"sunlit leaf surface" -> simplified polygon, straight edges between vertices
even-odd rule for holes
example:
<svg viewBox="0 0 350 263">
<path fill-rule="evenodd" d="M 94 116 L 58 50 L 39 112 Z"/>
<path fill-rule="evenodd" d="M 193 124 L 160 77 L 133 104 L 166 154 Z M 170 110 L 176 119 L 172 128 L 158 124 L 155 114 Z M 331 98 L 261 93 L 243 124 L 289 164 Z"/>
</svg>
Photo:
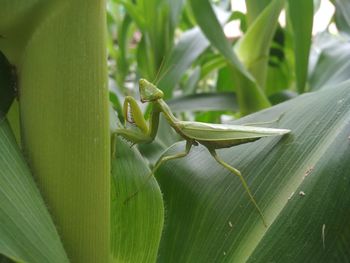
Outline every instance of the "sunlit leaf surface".
<svg viewBox="0 0 350 263">
<path fill-rule="evenodd" d="M 215 161 L 204 147 L 195 147 L 187 157 L 169 162 L 162 166 L 157 174 L 164 196 L 166 210 L 165 227 L 161 241 L 158 262 L 345 262 L 349 255 L 350 239 L 350 189 L 350 85 L 345 83 L 334 88 L 304 95 L 259 113 L 250 116 L 240 121 L 248 123 L 271 120 L 281 116 L 279 121 L 270 125 L 274 127 L 291 129 L 291 134 L 281 137 L 265 138 L 255 142 L 218 151 L 220 156 L 227 162 L 240 170 L 247 181 L 268 222 L 267 229 L 263 224 L 256 210 L 250 201 L 239 180 Z M 183 151 L 185 143 L 178 143 L 165 154 Z"/>
</svg>

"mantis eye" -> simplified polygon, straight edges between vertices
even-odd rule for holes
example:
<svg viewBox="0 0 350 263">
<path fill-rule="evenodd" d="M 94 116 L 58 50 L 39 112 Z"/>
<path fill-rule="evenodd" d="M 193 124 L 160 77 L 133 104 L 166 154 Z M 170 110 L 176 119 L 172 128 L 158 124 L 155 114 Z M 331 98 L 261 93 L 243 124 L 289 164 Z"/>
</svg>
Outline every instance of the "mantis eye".
<svg viewBox="0 0 350 263">
<path fill-rule="evenodd" d="M 143 102 L 148 102 L 157 100 L 163 98 L 164 95 L 162 91 L 156 87 L 156 86 L 145 79 L 140 79 L 139 81 L 139 85 L 141 100 Z"/>
</svg>

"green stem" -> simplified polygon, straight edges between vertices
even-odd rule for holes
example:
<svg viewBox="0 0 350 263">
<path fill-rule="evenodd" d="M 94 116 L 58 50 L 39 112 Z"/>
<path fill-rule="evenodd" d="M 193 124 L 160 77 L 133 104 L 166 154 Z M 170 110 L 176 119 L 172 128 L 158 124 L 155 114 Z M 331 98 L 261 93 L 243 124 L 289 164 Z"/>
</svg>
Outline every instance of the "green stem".
<svg viewBox="0 0 350 263">
<path fill-rule="evenodd" d="M 57 1 L 48 2 L 32 1 L 32 7 L 27 0 L 21 7 L 17 2 L 7 1 L 6 10 L 16 14 L 18 18 L 3 20 L 8 23 L 0 24 L 0 33 L 5 32 L 7 44 L 0 44 L 13 58 L 19 71 L 20 89 L 20 106 L 22 137 L 27 158 L 58 229 L 71 262 L 108 262 L 109 253 L 110 201 L 110 142 L 109 129 L 106 57 L 105 2 L 89 0 Z M 15 30 L 22 30 L 23 37 L 19 37 Z M 11 49 L 11 40 L 14 48 Z"/>
</svg>

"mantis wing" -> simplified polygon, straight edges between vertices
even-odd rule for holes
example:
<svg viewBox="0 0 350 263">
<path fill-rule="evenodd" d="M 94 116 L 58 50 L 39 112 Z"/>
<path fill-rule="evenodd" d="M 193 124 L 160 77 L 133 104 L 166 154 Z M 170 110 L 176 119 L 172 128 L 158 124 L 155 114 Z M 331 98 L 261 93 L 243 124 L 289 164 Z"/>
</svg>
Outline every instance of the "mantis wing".
<svg viewBox="0 0 350 263">
<path fill-rule="evenodd" d="M 220 124 L 212 124 L 199 122 L 181 121 L 177 123 L 180 128 L 181 132 L 186 136 L 193 139 L 200 141 L 216 142 L 217 141 L 224 141 L 245 140 L 245 139 L 250 140 L 258 139 L 262 137 L 282 135 L 291 132 L 287 129 L 280 129 L 259 127 L 238 125 Z"/>
</svg>

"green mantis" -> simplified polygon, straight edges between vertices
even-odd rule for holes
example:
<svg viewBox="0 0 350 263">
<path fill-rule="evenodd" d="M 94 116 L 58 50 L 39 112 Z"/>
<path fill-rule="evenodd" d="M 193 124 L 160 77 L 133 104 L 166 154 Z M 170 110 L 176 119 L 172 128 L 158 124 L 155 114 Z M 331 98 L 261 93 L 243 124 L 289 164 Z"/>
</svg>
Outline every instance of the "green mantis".
<svg viewBox="0 0 350 263">
<path fill-rule="evenodd" d="M 148 124 L 144 118 L 142 113 L 135 99 L 129 96 L 125 98 L 123 109 L 126 122 L 133 123 L 137 129 L 119 128 L 115 131 L 114 135 L 120 136 L 134 144 L 149 143 L 153 141 L 156 135 L 158 127 L 160 113 L 162 113 L 169 124 L 182 138 L 186 140 L 186 148 L 184 152 L 162 157 L 157 161 L 151 172 L 150 176 L 153 175 L 160 165 L 167 161 L 179 158 L 184 157 L 190 152 L 191 147 L 200 144 L 204 145 L 215 160 L 226 169 L 239 178 L 245 190 L 261 217 L 265 226 L 267 225 L 262 212 L 254 198 L 247 184 L 240 171 L 228 164 L 217 156 L 216 149 L 227 148 L 237 145 L 255 141 L 263 137 L 282 135 L 290 132 L 290 130 L 237 125 L 215 124 L 187 121 L 181 121 L 174 116 L 169 107 L 163 99 L 163 92 L 151 83 L 144 79 L 140 79 L 139 86 L 141 101 L 143 103 L 147 102 L 152 103 L 153 106 Z"/>
</svg>

